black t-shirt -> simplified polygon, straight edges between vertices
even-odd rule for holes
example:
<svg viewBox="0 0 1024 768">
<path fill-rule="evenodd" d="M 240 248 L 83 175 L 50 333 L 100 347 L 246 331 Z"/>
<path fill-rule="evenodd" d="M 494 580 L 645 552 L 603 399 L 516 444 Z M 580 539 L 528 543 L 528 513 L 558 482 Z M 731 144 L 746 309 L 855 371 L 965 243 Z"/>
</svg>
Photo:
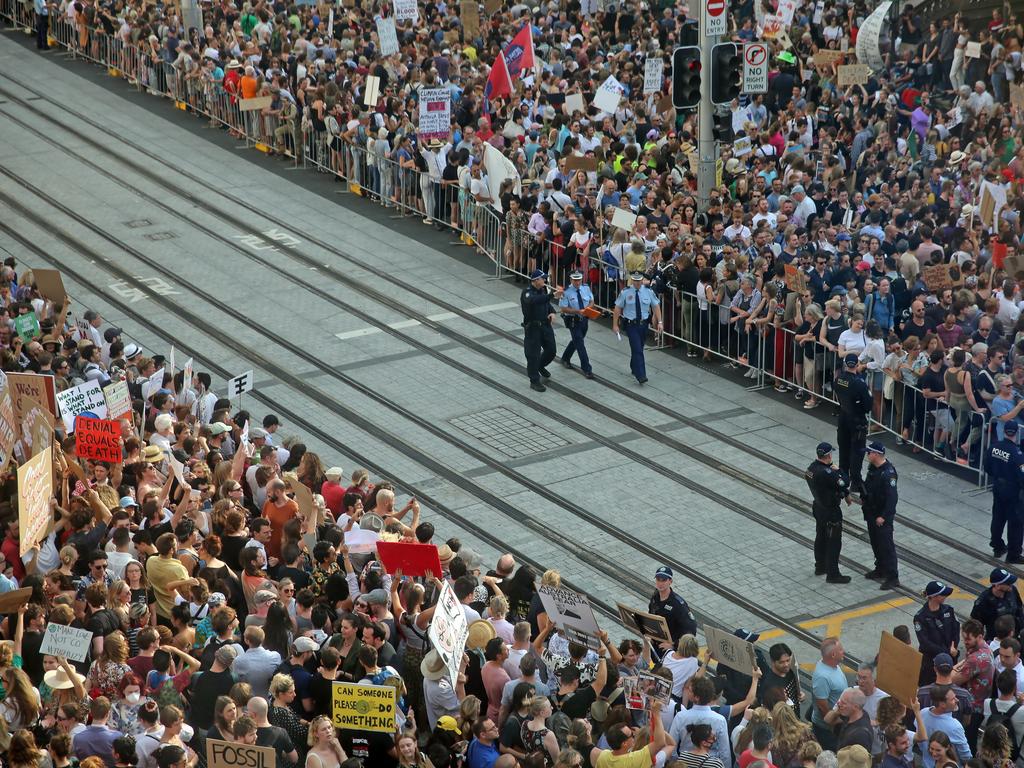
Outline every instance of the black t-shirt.
<svg viewBox="0 0 1024 768">
<path fill-rule="evenodd" d="M 561 699 L 561 711 L 572 719 L 586 719 L 589 715 L 591 706 L 597 699 L 597 694 L 592 685 L 587 685 L 586 687 L 577 689 L 574 693 Z M 554 698 L 558 699 L 557 693 Z"/>
<path fill-rule="evenodd" d="M 339 741 L 348 756 L 360 758 L 365 766 L 376 768 L 394 768 L 397 764 L 397 760 L 388 753 L 394 746 L 394 739 L 387 734 L 344 729 L 339 732 Z"/>
<path fill-rule="evenodd" d="M 257 733 L 256 746 L 272 747 L 275 750 L 278 764 L 287 763 L 285 757 L 296 748 L 288 735 L 284 729 L 276 726 L 257 727 Z M 351 757 L 351 752 L 346 752 Z"/>
<path fill-rule="evenodd" d="M 519 751 L 525 751 L 525 746 L 522 741 L 521 730 L 523 721 L 516 713 L 512 713 L 507 719 L 501 730 L 500 740 L 500 744 L 507 748 Z"/>
<path fill-rule="evenodd" d="M 925 317 L 925 321 L 922 325 L 918 325 L 912 320 L 906 322 L 903 327 L 900 334 L 901 340 L 905 340 L 912 335 L 916 336 L 920 339 L 924 338 L 925 334 L 934 329 Z"/>
<path fill-rule="evenodd" d="M 89 571 L 87 558 L 92 551 L 101 548 L 101 544 L 107 532 L 107 523 L 99 523 L 87 531 L 77 531 L 68 537 L 66 544 L 74 547 L 78 553 L 78 558 L 74 566 L 73 571 L 76 576 L 85 576 Z"/>
<path fill-rule="evenodd" d="M 221 559 L 231 568 L 237 572 L 241 571 L 239 560 L 239 555 L 248 540 L 247 536 L 222 536 L 222 546 Z"/>
<path fill-rule="evenodd" d="M 939 371 L 934 371 L 929 365 L 919 378 L 917 387 L 923 391 L 926 389 L 931 391 L 940 392 L 945 390 L 944 374 L 947 368 L 944 363 Z M 931 411 L 935 410 L 938 404 L 936 399 L 930 398 L 925 398 L 926 410 Z"/>
<path fill-rule="evenodd" d="M 36 631 L 26 630 L 23 635 L 22 649 L 23 665 L 24 672 L 28 675 L 34 686 L 38 687 L 43 680 L 44 670 L 42 664 L 42 656 L 40 649 L 43 638 L 43 633 Z"/>
<path fill-rule="evenodd" d="M 294 584 L 297 591 L 309 586 L 310 582 L 310 578 L 308 572 L 290 566 L 286 566 L 280 569 L 279 574 L 281 578 L 287 577 L 291 579 Z"/>
<path fill-rule="evenodd" d="M 194 728 L 206 730 L 212 726 L 214 721 L 214 706 L 219 695 L 227 695 L 235 681 L 229 669 L 221 672 L 206 671 L 192 678 L 191 689 L 191 708 L 189 722 Z"/>
<path fill-rule="evenodd" d="M 100 609 L 87 618 L 85 628 L 93 633 L 93 637 L 103 637 L 121 628 L 121 623 L 119 617 L 112 611 L 108 609 Z"/>
<path fill-rule="evenodd" d="M 326 679 L 318 673 L 312 677 L 308 688 L 310 697 L 313 701 L 313 715 L 320 715 L 331 716 L 333 711 L 333 685 L 335 681 Z"/>
</svg>

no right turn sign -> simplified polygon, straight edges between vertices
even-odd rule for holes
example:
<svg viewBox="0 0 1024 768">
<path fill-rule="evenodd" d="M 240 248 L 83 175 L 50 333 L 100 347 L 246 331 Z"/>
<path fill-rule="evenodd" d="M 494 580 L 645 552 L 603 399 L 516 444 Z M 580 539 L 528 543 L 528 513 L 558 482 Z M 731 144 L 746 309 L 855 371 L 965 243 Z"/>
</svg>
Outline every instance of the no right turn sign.
<svg viewBox="0 0 1024 768">
<path fill-rule="evenodd" d="M 744 44 L 743 53 L 743 77 L 742 92 L 748 94 L 765 93 L 768 89 L 768 49 L 766 43 L 756 42 Z"/>
</svg>

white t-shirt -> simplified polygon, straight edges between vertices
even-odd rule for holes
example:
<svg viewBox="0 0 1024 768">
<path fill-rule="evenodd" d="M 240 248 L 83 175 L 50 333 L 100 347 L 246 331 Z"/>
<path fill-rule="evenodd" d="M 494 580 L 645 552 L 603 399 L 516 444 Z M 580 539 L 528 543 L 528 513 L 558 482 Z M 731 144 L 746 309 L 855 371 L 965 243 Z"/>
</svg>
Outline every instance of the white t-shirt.
<svg viewBox="0 0 1024 768">
<path fill-rule="evenodd" d="M 694 657 L 676 658 L 674 652 L 666 654 L 662 661 L 662 666 L 670 671 L 673 677 L 672 695 L 678 697 L 682 696 L 685 683 L 696 673 L 698 666 L 698 659 Z"/>
</svg>

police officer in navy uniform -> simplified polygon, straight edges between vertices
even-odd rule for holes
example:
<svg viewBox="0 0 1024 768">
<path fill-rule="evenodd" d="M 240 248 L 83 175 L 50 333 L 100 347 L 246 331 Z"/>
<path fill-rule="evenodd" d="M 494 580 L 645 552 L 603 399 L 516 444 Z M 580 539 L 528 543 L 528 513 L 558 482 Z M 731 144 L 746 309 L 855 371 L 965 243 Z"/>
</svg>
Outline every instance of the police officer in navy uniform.
<svg viewBox="0 0 1024 768">
<path fill-rule="evenodd" d="M 1024 563 L 1022 556 L 1022 541 L 1024 537 L 1024 523 L 1022 523 L 1021 492 L 1024 488 L 1024 454 L 1016 443 L 1018 423 L 1012 419 L 1003 424 L 1004 437 L 993 444 L 986 459 L 986 471 L 992 482 L 993 499 L 990 535 L 990 545 L 996 558 L 1006 554 L 1007 563 Z M 1005 526 L 1008 542 L 1003 544 L 1003 532 Z"/>
<path fill-rule="evenodd" d="M 990 575 L 990 586 L 983 591 L 975 601 L 970 616 L 983 624 L 985 629 L 985 639 L 991 641 L 995 636 L 994 624 L 1001 616 L 1008 615 L 1013 617 L 1015 628 L 1014 636 L 1024 630 L 1024 604 L 1016 587 L 1017 576 L 1002 568 L 995 568 Z"/>
<path fill-rule="evenodd" d="M 523 314 L 524 340 L 524 349 L 531 389 L 542 393 L 546 388 L 541 382 L 541 377 L 549 380 L 550 374 L 546 366 L 555 358 L 556 346 L 552 324 L 557 314 L 551 304 L 551 296 L 561 299 L 562 289 L 558 288 L 551 295 L 546 284 L 546 273 L 541 270 L 534 270 L 530 276 L 530 284 L 521 293 L 521 306 Z"/>
<path fill-rule="evenodd" d="M 955 615 L 954 609 L 945 603 L 946 598 L 952 593 L 953 588 L 939 581 L 930 581 L 924 592 L 926 603 L 914 616 L 914 624 L 917 635 L 919 651 L 923 654 L 919 680 L 920 687 L 935 683 L 934 661 L 937 654 L 948 653 L 955 659 L 959 652 L 957 646 L 960 639 L 960 624 Z"/>
<path fill-rule="evenodd" d="M 659 333 L 663 331 L 660 304 L 657 296 L 651 288 L 643 284 L 644 276 L 642 272 L 632 272 L 631 277 L 631 285 L 622 290 L 615 302 L 612 324 L 613 331 L 618 335 L 620 322 L 624 323 L 631 351 L 630 364 L 631 373 L 641 385 L 647 382 L 644 354 L 644 344 L 652 317 Z"/>
<path fill-rule="evenodd" d="M 886 590 L 899 588 L 897 555 L 893 539 L 893 528 L 898 498 L 897 484 L 898 476 L 894 467 L 885 457 L 885 446 L 877 442 L 870 442 L 867 447 L 867 457 L 869 465 L 866 475 L 862 500 L 862 509 L 875 561 L 873 569 L 865 574 L 866 578 L 882 581 L 881 589 Z"/>
<path fill-rule="evenodd" d="M 659 657 L 676 648 L 679 638 L 686 634 L 696 635 L 697 625 L 693 614 L 686 602 L 672 589 L 673 571 L 669 566 L 662 566 L 656 571 L 655 578 L 656 590 L 649 601 L 648 612 L 665 618 L 671 638 L 671 643 L 661 643 L 655 650 Z"/>
<path fill-rule="evenodd" d="M 844 370 L 840 372 L 835 382 L 835 390 L 840 408 L 837 435 L 839 454 L 839 469 L 848 478 L 852 492 L 861 493 L 863 488 L 861 472 L 867 438 L 868 415 L 872 407 L 872 394 L 863 377 L 856 372 L 858 355 L 850 353 L 844 357 Z"/>
<path fill-rule="evenodd" d="M 564 291 L 559 302 L 559 308 L 566 326 L 569 330 L 571 338 L 561 357 L 562 366 L 573 368 L 571 360 L 574 353 L 579 355 L 580 366 L 586 378 L 593 380 L 594 376 L 585 345 L 585 338 L 588 330 L 589 320 L 582 312 L 593 304 L 594 298 L 590 288 L 582 283 L 583 275 L 579 270 L 574 270 L 570 275 L 571 286 Z"/>
<path fill-rule="evenodd" d="M 816 531 L 814 545 L 815 575 L 827 575 L 827 582 L 841 584 L 850 583 L 850 577 L 839 572 L 843 518 L 839 503 L 844 500 L 850 504 L 848 483 L 842 473 L 836 470 L 832 464 L 833 447 L 827 442 L 821 442 L 816 448 L 817 459 L 806 469 L 805 478 L 813 497 L 812 509 L 816 524 Z"/>
</svg>

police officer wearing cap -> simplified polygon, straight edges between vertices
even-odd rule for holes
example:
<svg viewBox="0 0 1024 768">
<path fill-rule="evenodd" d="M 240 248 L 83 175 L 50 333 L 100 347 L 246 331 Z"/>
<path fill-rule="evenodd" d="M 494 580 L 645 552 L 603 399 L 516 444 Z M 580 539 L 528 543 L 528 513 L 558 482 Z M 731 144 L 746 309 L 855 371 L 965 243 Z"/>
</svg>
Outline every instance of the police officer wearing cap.
<svg viewBox="0 0 1024 768">
<path fill-rule="evenodd" d="M 873 569 L 865 574 L 866 578 L 882 581 L 881 589 L 886 590 L 899 588 L 897 555 L 893 539 L 893 527 L 898 499 L 897 484 L 898 476 L 894 467 L 885 457 L 885 446 L 877 442 L 870 442 L 867 447 L 867 457 L 869 465 L 866 475 L 862 500 L 862 509 L 875 561 Z"/>
<path fill-rule="evenodd" d="M 1018 634 L 1024 627 L 1024 605 L 1016 586 L 1017 576 L 1004 568 L 995 568 L 990 575 L 990 586 L 983 591 L 975 601 L 970 616 L 983 624 L 985 629 L 985 639 L 990 642 L 995 636 L 994 624 L 1000 616 L 1009 615 L 1014 619 L 1014 625 Z"/>
<path fill-rule="evenodd" d="M 923 656 L 920 671 L 919 684 L 924 686 L 935 682 L 934 659 L 940 654 L 949 654 L 955 658 L 959 652 L 957 647 L 960 639 L 960 624 L 952 607 L 945 604 L 946 598 L 954 591 L 951 587 L 939 581 L 930 581 L 924 590 L 925 604 L 914 616 L 914 625 L 917 636 L 919 649 Z"/>
<path fill-rule="evenodd" d="M 615 302 L 612 324 L 613 331 L 618 335 L 620 322 L 624 323 L 631 351 L 630 366 L 631 372 L 640 384 L 647 382 L 644 354 L 644 344 L 649 326 L 653 317 L 658 332 L 663 331 L 660 304 L 657 296 L 651 288 L 643 284 L 644 276 L 642 272 L 633 272 L 630 277 L 632 283 L 620 293 Z"/>
<path fill-rule="evenodd" d="M 594 298 L 590 288 L 583 284 L 583 275 L 578 269 L 569 274 L 571 286 L 564 291 L 559 302 L 559 310 L 570 333 L 571 339 L 561 356 L 562 365 L 569 369 L 573 368 L 571 361 L 574 353 L 579 355 L 580 366 L 586 378 L 593 380 L 594 376 L 585 345 L 585 338 L 588 330 L 589 320 L 583 311 L 593 304 Z"/>
<path fill-rule="evenodd" d="M 827 442 L 821 442 L 816 449 L 817 459 L 806 469 L 805 478 L 813 497 L 812 509 L 816 524 L 814 547 L 815 575 L 827 575 L 827 582 L 841 584 L 850 583 L 850 577 L 839 572 L 839 565 L 843 519 L 839 501 L 845 500 L 850 505 L 848 485 L 844 476 L 832 466 L 833 447 Z"/>
<path fill-rule="evenodd" d="M 562 289 L 558 288 L 551 294 L 546 283 L 546 273 L 541 270 L 534 270 L 530 276 L 530 285 L 523 289 L 520 299 L 523 314 L 524 340 L 524 349 L 531 389 L 542 393 L 546 388 L 541 382 L 541 377 L 548 380 L 551 376 L 546 367 L 555 358 L 556 346 L 552 324 L 557 314 L 551 304 L 551 296 L 561 299 Z"/>
<path fill-rule="evenodd" d="M 675 649 L 679 639 L 686 634 L 696 635 L 697 625 L 692 612 L 686 602 L 672 589 L 673 571 L 669 566 L 661 566 L 655 574 L 656 591 L 649 600 L 648 613 L 661 616 L 666 620 L 672 643 L 661 642 L 656 650 L 658 657 Z"/>
<path fill-rule="evenodd" d="M 850 353 L 844 357 L 844 369 L 837 377 L 835 383 L 835 391 L 840 407 L 837 435 L 839 454 L 839 470 L 848 477 L 851 489 L 859 494 L 863 487 L 861 472 L 867 438 L 868 415 L 872 408 L 872 394 L 863 377 L 857 373 L 858 355 Z"/>
<path fill-rule="evenodd" d="M 1022 544 L 1024 540 L 1024 525 L 1022 521 L 1021 492 L 1024 488 L 1024 452 L 1017 446 L 1018 422 L 1011 420 L 1003 424 L 1003 438 L 993 444 L 986 459 L 986 471 L 992 482 L 993 501 L 990 534 L 990 545 L 996 558 L 1006 554 L 1006 562 L 1018 564 L 1024 563 L 1022 556 Z M 1007 535 L 1006 545 L 1003 541 L 1004 527 Z M 1018 624 L 1018 630 L 1024 629 Z"/>
</svg>

